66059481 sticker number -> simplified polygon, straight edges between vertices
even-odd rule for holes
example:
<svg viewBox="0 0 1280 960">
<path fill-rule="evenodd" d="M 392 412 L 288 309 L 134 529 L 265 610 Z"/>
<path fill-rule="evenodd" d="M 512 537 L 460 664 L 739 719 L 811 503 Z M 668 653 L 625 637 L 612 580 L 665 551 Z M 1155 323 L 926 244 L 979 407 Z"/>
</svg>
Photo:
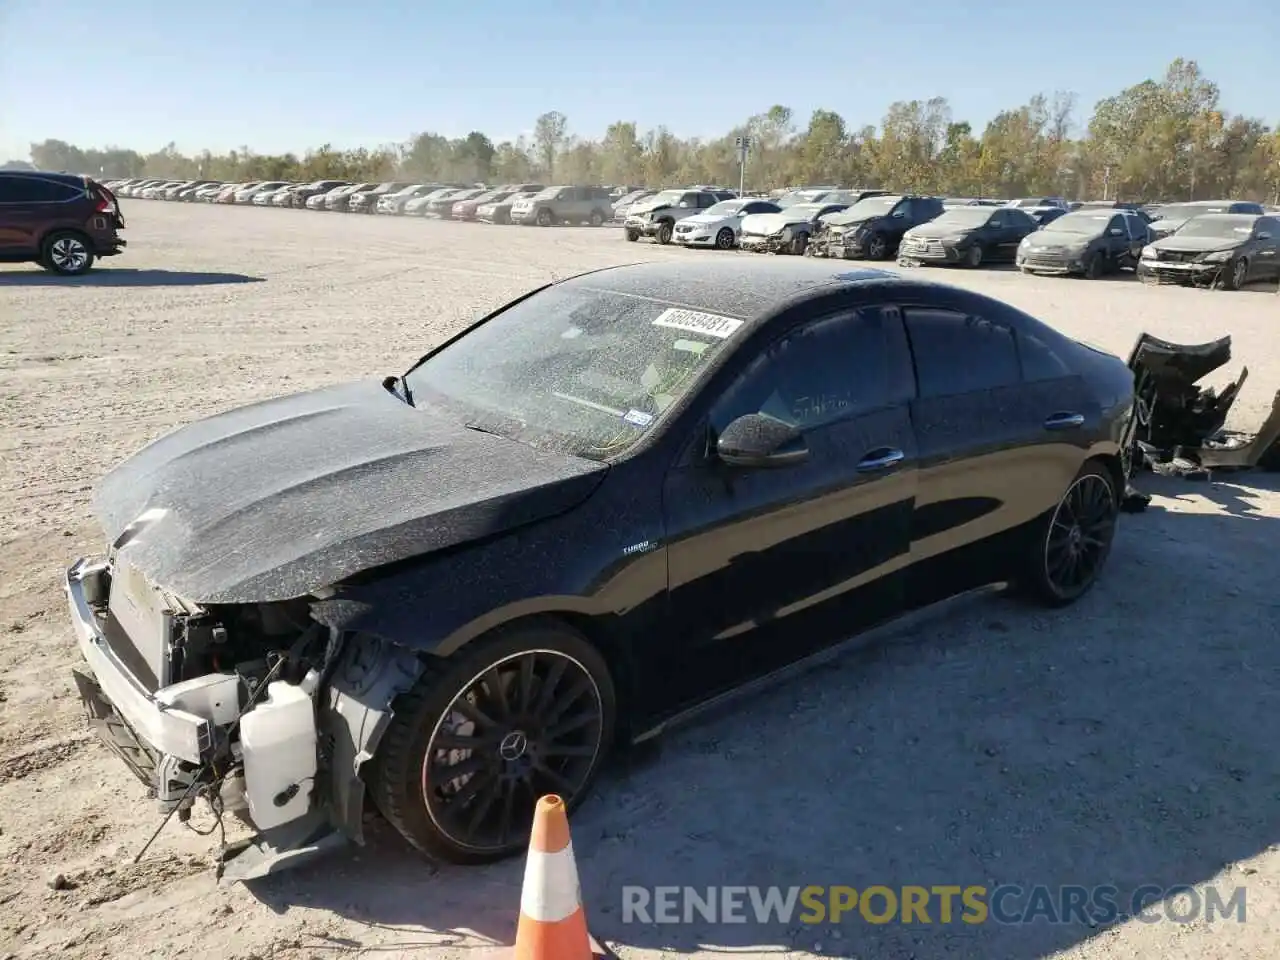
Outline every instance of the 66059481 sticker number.
<svg viewBox="0 0 1280 960">
<path fill-rule="evenodd" d="M 653 321 L 653 325 L 697 333 L 724 339 L 729 337 L 743 326 L 742 320 L 725 316 L 678 308 L 670 308 L 665 310 Z"/>
</svg>

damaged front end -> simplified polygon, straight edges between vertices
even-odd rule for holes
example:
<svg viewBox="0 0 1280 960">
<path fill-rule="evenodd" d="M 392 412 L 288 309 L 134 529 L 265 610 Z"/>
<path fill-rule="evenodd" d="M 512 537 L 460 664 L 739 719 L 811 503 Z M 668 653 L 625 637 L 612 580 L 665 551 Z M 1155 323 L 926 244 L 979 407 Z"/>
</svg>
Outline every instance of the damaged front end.
<svg viewBox="0 0 1280 960">
<path fill-rule="evenodd" d="M 852 242 L 855 232 L 852 227 L 836 226 L 823 223 L 811 238 L 806 251 L 806 255 L 818 258 L 843 259 L 855 259 L 863 253 L 861 244 Z"/>
<path fill-rule="evenodd" d="M 275 603 L 215 605 L 189 602 L 153 584 L 126 560 L 128 552 L 113 548 L 103 561 L 80 560 L 67 571 L 65 586 L 83 661 L 72 674 L 93 731 L 150 790 L 165 817 L 188 822 L 197 800 L 208 806 L 224 838 L 218 874 L 230 880 L 248 880 L 292 866 L 352 841 L 362 842 L 364 785 L 359 768 L 371 757 L 390 718 L 393 700 L 412 686 L 422 668 L 410 652 L 318 622 L 322 595 Z M 232 815 L 254 829 L 254 835 L 229 845 L 225 841 L 225 815 Z"/>
<path fill-rule="evenodd" d="M 1231 357 L 1231 337 L 1197 345 L 1177 344 L 1142 333 L 1131 352 L 1127 363 L 1135 377 L 1135 427 L 1131 452 L 1133 468 L 1145 466 L 1157 472 L 1185 476 L 1202 476 L 1211 469 L 1280 469 L 1280 390 L 1274 397 L 1270 414 L 1255 434 L 1243 434 L 1225 429 L 1227 417 L 1249 375 L 1244 367 L 1238 378 L 1221 390 L 1198 386 L 1198 381 L 1227 363 Z"/>
</svg>

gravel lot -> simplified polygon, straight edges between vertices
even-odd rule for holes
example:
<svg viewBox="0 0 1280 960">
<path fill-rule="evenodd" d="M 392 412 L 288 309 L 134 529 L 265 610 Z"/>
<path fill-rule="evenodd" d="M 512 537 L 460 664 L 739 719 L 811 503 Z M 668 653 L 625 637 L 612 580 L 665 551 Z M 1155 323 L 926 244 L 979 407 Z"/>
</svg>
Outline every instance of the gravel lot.
<svg viewBox="0 0 1280 960">
<path fill-rule="evenodd" d="M 1146 480 L 1156 498 L 1147 514 L 1125 517 L 1105 583 L 1072 611 L 1052 615 L 991 597 L 902 628 L 884 643 L 715 716 L 618 765 L 573 825 L 591 926 L 624 957 L 712 956 L 730 948 L 744 955 L 951 958 L 1280 956 L 1280 656 L 1276 583 L 1280 477 L 1243 474 L 1212 485 Z M 81 280 L 56 280 L 28 266 L 0 267 L 0 371 L 5 481 L 0 490 L 0 905 L 0 956 L 249 958 L 360 955 L 477 959 L 513 932 L 521 864 L 431 874 L 377 824 L 369 847 L 257 885 L 217 887 L 209 861 L 215 841 L 171 824 L 138 867 L 128 864 L 159 822 L 141 787 L 85 733 L 67 669 L 76 659 L 58 580 L 68 560 L 101 547 L 87 508 L 92 483 L 117 460 L 174 426 L 234 405 L 345 378 L 396 372 L 475 314 L 551 277 L 635 259 L 723 255 L 626 244 L 617 229 L 525 229 L 285 211 L 125 201 L 130 251 Z M 621 922 L 622 885 L 1002 884 L 1246 885 L 1248 923 L 986 926 L 869 925 L 855 918 L 837 928 L 740 925 L 644 927 Z M 1228 331 L 1252 373 L 1235 417 L 1243 428 L 1260 423 L 1280 382 L 1280 301 L 1271 288 L 1234 293 L 1144 288 L 1129 279 L 1091 283 L 989 271 L 948 277 L 1009 300 L 1076 335 L 1123 353 L 1143 328 L 1173 340 L 1204 341 Z"/>
</svg>

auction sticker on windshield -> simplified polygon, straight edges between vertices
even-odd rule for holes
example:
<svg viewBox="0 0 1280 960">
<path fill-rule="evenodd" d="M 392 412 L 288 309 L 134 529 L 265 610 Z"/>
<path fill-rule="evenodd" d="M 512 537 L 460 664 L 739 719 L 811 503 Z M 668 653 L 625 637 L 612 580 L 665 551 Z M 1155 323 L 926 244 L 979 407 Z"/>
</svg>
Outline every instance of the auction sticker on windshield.
<svg viewBox="0 0 1280 960">
<path fill-rule="evenodd" d="M 653 325 L 709 335 L 722 339 L 729 337 L 743 325 L 742 320 L 725 316 L 684 309 L 670 308 L 665 310 L 653 321 Z"/>
</svg>

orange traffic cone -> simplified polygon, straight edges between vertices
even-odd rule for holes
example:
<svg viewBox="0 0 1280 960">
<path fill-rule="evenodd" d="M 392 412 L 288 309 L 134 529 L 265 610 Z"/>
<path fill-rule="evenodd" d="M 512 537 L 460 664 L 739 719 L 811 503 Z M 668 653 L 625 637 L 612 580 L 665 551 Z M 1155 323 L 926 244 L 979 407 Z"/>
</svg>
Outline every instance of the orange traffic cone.
<svg viewBox="0 0 1280 960">
<path fill-rule="evenodd" d="M 514 951 L 514 960 L 596 960 L 607 955 L 589 936 L 564 802 L 559 796 L 549 795 L 541 798 L 536 805 L 521 898 L 521 907 Z"/>
</svg>

